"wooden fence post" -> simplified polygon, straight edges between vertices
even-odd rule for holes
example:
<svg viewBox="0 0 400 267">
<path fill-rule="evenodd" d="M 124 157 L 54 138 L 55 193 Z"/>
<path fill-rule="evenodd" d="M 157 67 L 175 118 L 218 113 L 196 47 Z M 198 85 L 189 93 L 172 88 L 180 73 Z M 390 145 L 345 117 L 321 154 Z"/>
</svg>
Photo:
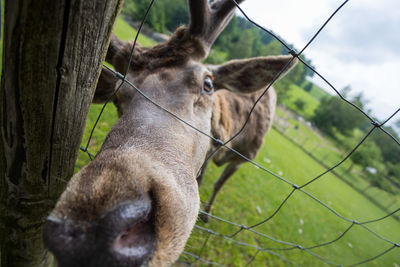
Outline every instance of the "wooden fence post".
<svg viewBox="0 0 400 267">
<path fill-rule="evenodd" d="M 122 6 L 122 0 L 13 0 L 5 2 L 5 18 L 0 105 L 0 238 L 1 266 L 45 266 L 49 264 L 49 258 L 42 242 L 42 226 L 46 217 L 72 174 L 84 128 L 86 118 L 109 40 L 113 24 Z"/>
</svg>

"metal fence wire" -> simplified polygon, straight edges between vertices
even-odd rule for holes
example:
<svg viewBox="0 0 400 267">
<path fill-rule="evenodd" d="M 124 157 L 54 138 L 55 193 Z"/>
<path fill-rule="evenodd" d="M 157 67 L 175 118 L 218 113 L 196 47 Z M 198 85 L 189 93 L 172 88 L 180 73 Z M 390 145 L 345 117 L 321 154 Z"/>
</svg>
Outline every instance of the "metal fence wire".
<svg viewBox="0 0 400 267">
<path fill-rule="evenodd" d="M 400 111 L 400 107 L 392 115 L 382 122 L 378 122 L 372 118 L 358 106 L 345 98 L 328 80 L 300 57 L 308 47 L 330 21 L 346 4 L 349 0 L 344 1 L 331 15 L 319 29 L 306 45 L 298 52 L 287 44 L 276 35 L 258 24 L 248 17 L 235 0 L 232 0 L 238 9 L 249 22 L 266 33 L 272 36 L 284 46 L 289 52 L 292 58 L 277 75 L 255 102 L 248 115 L 247 119 L 240 130 L 236 133 L 226 142 L 219 140 L 208 134 L 203 132 L 173 113 L 158 104 L 146 95 L 126 78 L 130 65 L 137 40 L 143 25 L 155 1 L 151 0 L 147 10 L 144 15 L 135 37 L 128 66 L 124 74 L 119 73 L 104 65 L 104 67 L 112 71 L 122 81 L 114 93 L 115 94 L 121 87 L 123 83 L 128 84 L 149 101 L 189 127 L 213 140 L 218 146 L 206 160 L 208 160 L 219 148 L 224 147 L 242 157 L 247 161 L 257 167 L 268 175 L 271 175 L 282 182 L 290 185 L 292 189 L 276 209 L 267 217 L 252 225 L 242 225 L 213 215 L 200 210 L 200 212 L 211 219 L 231 226 L 237 230 L 228 235 L 220 233 L 215 230 L 196 225 L 194 231 L 199 231 L 204 233 L 205 237 L 201 247 L 197 249 L 198 253 L 184 251 L 180 259 L 177 263 L 186 266 L 190 266 L 198 262 L 207 265 L 225 266 L 217 262 L 219 259 L 206 259 L 202 257 L 204 249 L 211 240 L 211 236 L 224 239 L 232 245 L 251 248 L 256 251 L 247 262 L 246 266 L 251 264 L 260 253 L 268 253 L 277 257 L 286 264 L 290 265 L 299 266 L 299 264 L 284 257 L 280 252 L 285 251 L 298 250 L 312 256 L 322 263 L 337 266 L 344 266 L 337 262 L 333 262 L 317 254 L 313 250 L 317 248 L 328 246 L 340 240 L 353 229 L 357 227 L 364 229 L 377 239 L 381 240 L 387 243 L 387 247 L 378 252 L 373 256 L 346 266 L 357 266 L 374 260 L 393 250 L 397 250 L 400 254 L 400 244 L 392 241 L 384 237 L 373 230 L 367 225 L 382 221 L 400 211 L 400 207 L 382 217 L 371 220 L 360 222 L 345 216 L 307 191 L 306 187 L 313 183 L 345 162 L 368 138 L 375 131 L 381 131 L 393 140 L 393 145 L 399 146 L 400 142 L 383 127 L 390 120 Z M 311 178 L 304 184 L 297 185 L 275 173 L 269 170 L 260 164 L 243 156 L 237 151 L 227 145 L 242 132 L 258 102 L 295 58 L 296 58 L 319 77 L 345 102 L 354 108 L 354 112 L 360 112 L 371 122 L 371 128 L 367 133 L 351 151 L 341 160 L 336 164 L 315 177 Z M 273 219 L 285 205 L 295 194 L 302 194 L 304 197 L 309 198 L 319 204 L 322 208 L 326 209 L 340 220 L 347 222 L 348 226 L 340 235 L 329 241 L 311 246 L 305 246 L 298 244 L 277 239 L 265 233 L 255 230 L 255 228 Z M 259 237 L 268 239 L 280 246 L 276 247 L 266 247 L 240 242 L 234 238 L 242 232 L 247 232 Z M 112 95 L 103 106 L 91 131 L 90 136 L 85 147 L 81 146 L 81 151 L 87 154 L 92 161 L 94 155 L 87 150 L 97 125 L 106 105 L 112 100 Z"/>
</svg>

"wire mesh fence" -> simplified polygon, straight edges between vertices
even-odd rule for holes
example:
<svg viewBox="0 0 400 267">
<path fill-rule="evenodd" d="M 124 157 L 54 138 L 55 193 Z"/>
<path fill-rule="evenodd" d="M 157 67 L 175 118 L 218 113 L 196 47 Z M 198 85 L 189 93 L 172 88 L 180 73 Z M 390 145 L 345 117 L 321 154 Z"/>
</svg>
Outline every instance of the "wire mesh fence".
<svg viewBox="0 0 400 267">
<path fill-rule="evenodd" d="M 287 184 L 291 188 L 288 193 L 274 210 L 267 216 L 250 225 L 245 225 L 201 211 L 202 215 L 219 224 L 228 225 L 231 232 L 227 233 L 218 230 L 205 227 L 198 224 L 193 231 L 203 237 L 196 248 L 188 247 L 179 260 L 176 265 L 190 266 L 200 264 L 222 266 L 226 264 L 231 265 L 228 260 L 224 259 L 224 264 L 220 263 L 220 258 L 206 258 L 203 254 L 206 246 L 212 246 L 215 239 L 221 239 L 229 243 L 231 247 L 247 248 L 251 252 L 247 259 L 246 266 L 251 265 L 262 253 L 266 253 L 289 265 L 299 266 L 300 264 L 289 259 L 286 252 L 297 251 L 307 254 L 318 262 L 336 266 L 344 265 L 340 260 L 331 260 L 318 254 L 318 248 L 327 247 L 339 241 L 357 228 L 364 230 L 364 234 L 369 235 L 387 244 L 386 247 L 376 248 L 376 253 L 365 259 L 345 265 L 352 266 L 360 265 L 374 260 L 394 250 L 400 252 L 399 244 L 382 235 L 370 225 L 374 223 L 383 221 L 399 212 L 400 208 L 395 209 L 381 217 L 364 221 L 358 221 L 334 209 L 329 203 L 325 203 L 307 189 L 313 184 L 329 173 L 333 172 L 349 158 L 370 136 L 374 131 L 381 131 L 391 139 L 394 146 L 400 146 L 400 141 L 383 128 L 400 110 L 398 109 L 382 123 L 375 120 L 358 106 L 345 98 L 328 80 L 300 57 L 325 27 L 338 13 L 346 4 L 349 0 L 342 2 L 304 47 L 297 52 L 276 35 L 253 21 L 247 15 L 240 7 L 236 1 L 232 0 L 244 17 L 256 27 L 263 30 L 267 34 L 272 36 L 288 50 L 292 58 L 275 77 L 255 102 L 240 130 L 233 135 L 225 142 L 217 139 L 209 134 L 202 131 L 172 112 L 161 106 L 143 92 L 127 79 L 130 63 L 123 75 L 104 65 L 104 67 L 114 72 L 116 76 L 122 81 L 114 93 L 114 96 L 124 83 L 130 86 L 149 101 L 190 128 L 208 137 L 218 145 L 205 161 L 211 158 L 219 149 L 224 148 L 240 156 L 270 177 L 271 176 L 283 183 Z M 361 112 L 370 122 L 370 128 L 362 139 L 341 159 L 327 168 L 319 174 L 308 179 L 306 183 L 298 184 L 293 183 L 291 178 L 284 177 L 272 171 L 260 163 L 246 157 L 228 145 L 234 139 L 242 132 L 253 113 L 254 109 L 260 100 L 267 92 L 278 78 L 295 58 L 317 75 L 347 104 L 354 108 L 354 112 Z M 324 242 L 307 245 L 287 241 L 274 237 L 273 233 L 269 233 L 259 230 L 259 226 L 266 224 L 274 219 L 288 203 L 288 201 L 299 195 L 303 198 L 307 198 L 316 203 L 320 208 L 324 209 L 346 225 L 343 231 L 336 236 Z M 80 149 L 88 155 L 91 160 L 95 157 L 88 149 L 94 132 L 106 105 L 111 101 L 112 95 L 104 105 L 92 129 L 86 145 Z M 262 242 L 254 243 L 242 242 L 238 237 L 244 233 L 249 234 L 258 239 L 266 239 L 271 241 L 267 244 L 276 244 L 265 246 Z M 142 20 L 134 41 L 130 58 L 132 60 L 136 43 L 142 27 L 154 3 L 152 0 Z"/>
</svg>

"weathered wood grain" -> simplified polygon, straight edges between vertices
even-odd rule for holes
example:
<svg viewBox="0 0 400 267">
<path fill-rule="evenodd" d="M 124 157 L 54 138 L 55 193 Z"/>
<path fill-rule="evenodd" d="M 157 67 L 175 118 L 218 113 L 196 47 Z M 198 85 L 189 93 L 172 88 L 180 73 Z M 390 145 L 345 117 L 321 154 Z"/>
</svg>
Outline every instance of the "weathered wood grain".
<svg viewBox="0 0 400 267">
<path fill-rule="evenodd" d="M 5 15 L 3 65 L 0 100 L 1 105 L 0 114 L 0 230 L 1 266 L 33 266 L 48 265 L 48 260 L 42 241 L 42 224 L 64 187 L 66 182 L 72 175 L 88 111 L 105 54 L 114 21 L 122 5 L 122 0 L 64 0 L 60 1 L 46 0 L 16 0 L 5 2 Z"/>
</svg>

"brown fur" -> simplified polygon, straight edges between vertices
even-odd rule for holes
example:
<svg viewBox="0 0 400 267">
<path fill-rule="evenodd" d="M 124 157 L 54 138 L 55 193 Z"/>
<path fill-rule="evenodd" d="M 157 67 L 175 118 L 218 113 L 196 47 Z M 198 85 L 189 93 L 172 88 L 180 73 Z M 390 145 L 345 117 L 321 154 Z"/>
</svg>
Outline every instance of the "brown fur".
<svg viewBox="0 0 400 267">
<path fill-rule="evenodd" d="M 131 68 L 136 71 L 144 71 L 153 72 L 161 68 L 167 68 L 183 66 L 190 58 L 196 60 L 204 58 L 207 53 L 201 40 L 190 35 L 187 28 L 182 26 L 176 30 L 169 40 L 161 44 L 155 46 L 150 49 L 138 46 L 131 63 Z M 126 69 L 127 65 L 113 64 L 130 57 L 133 44 L 133 42 L 123 44 L 114 34 L 111 40 L 111 44 L 113 48 L 108 51 L 106 59 L 112 64 L 120 67 L 116 70 L 123 73 Z"/>
<path fill-rule="evenodd" d="M 226 90 L 216 91 L 216 100 L 214 104 L 212 119 L 212 132 L 213 136 L 225 142 L 227 141 L 242 128 L 253 105 L 262 92 L 257 92 L 249 94 L 238 95 Z M 240 153 L 250 159 L 254 159 L 263 142 L 264 136 L 271 127 L 276 105 L 276 93 L 272 87 L 267 92 L 261 99 L 253 111 L 251 116 L 242 133 L 237 136 L 234 140 L 227 144 Z M 225 148 L 221 148 L 213 157 L 213 161 L 219 166 L 231 161 L 240 162 L 245 162 L 246 160 L 236 154 Z"/>
<path fill-rule="evenodd" d="M 240 131 L 245 123 L 252 108 L 258 97 L 262 94 L 263 90 L 249 94 L 235 94 L 226 90 L 221 90 L 216 93 L 216 98 L 214 103 L 212 119 L 212 133 L 214 137 L 226 142 Z M 264 137 L 268 130 L 270 129 L 275 111 L 276 101 L 276 94 L 272 86 L 260 100 L 254 109 L 246 125 L 240 134 L 226 144 L 242 155 L 251 160 L 255 158 L 263 143 Z M 247 160 L 222 146 L 212 157 L 213 161 L 218 167 L 228 163 L 220 177 L 215 181 L 213 192 L 209 200 L 203 209 L 206 213 L 210 213 L 213 204 L 218 193 L 226 182 L 234 173 L 242 163 L 246 162 Z M 207 162 L 201 171 L 200 175 L 197 179 L 199 186 L 202 182 L 207 165 Z M 202 213 L 201 218 L 204 222 L 208 222 L 208 216 Z M 215 143 L 208 153 L 212 153 L 218 147 Z"/>
<path fill-rule="evenodd" d="M 57 204 L 52 216 L 81 223 L 85 225 L 93 223 L 100 217 L 116 206 L 128 200 L 132 200 L 132 196 L 139 196 L 144 192 L 151 190 L 156 197 L 156 210 L 160 211 L 157 217 L 158 246 L 152 260 L 151 266 L 163 266 L 172 259 L 177 258 L 187 239 L 196 220 L 199 202 L 186 202 L 187 195 L 196 195 L 198 190 L 195 183 L 187 184 L 183 175 L 172 178 L 175 174 L 168 171 L 162 163 L 155 161 L 155 159 L 137 151 L 129 153 L 115 153 L 115 151 L 108 151 L 99 155 L 98 159 L 86 167 L 73 178 Z M 126 177 L 135 177 L 135 179 L 126 179 Z M 189 186 L 181 186 L 185 183 Z M 173 213 L 177 216 L 169 216 Z"/>
</svg>

